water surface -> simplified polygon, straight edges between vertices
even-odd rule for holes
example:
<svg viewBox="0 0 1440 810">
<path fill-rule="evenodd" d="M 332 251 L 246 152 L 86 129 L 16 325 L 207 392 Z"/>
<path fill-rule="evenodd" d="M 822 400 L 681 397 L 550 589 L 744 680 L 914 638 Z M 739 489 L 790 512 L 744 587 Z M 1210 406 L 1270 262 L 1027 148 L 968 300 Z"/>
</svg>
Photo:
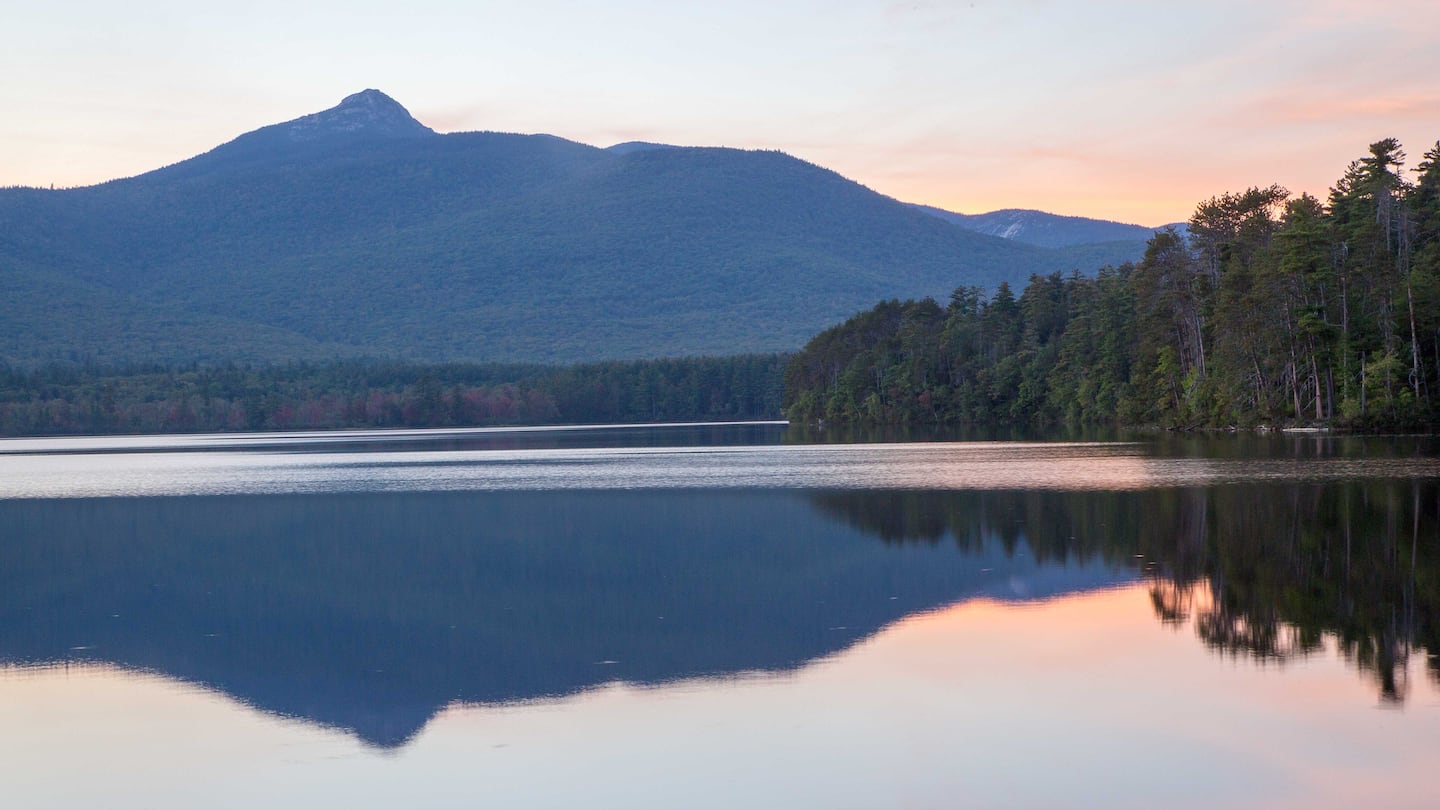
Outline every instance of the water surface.
<svg viewBox="0 0 1440 810">
<path fill-rule="evenodd" d="M 1440 466 L 1426 438 L 1363 440 L 1322 436 L 1092 442 L 806 444 L 777 424 L 568 430 L 137 438 L 0 442 L 0 803 L 30 807 L 354 806 L 705 807 L 1348 806 L 1363 799 L 1401 807 L 1433 806 L 1428 772 L 1439 759 Z"/>
</svg>

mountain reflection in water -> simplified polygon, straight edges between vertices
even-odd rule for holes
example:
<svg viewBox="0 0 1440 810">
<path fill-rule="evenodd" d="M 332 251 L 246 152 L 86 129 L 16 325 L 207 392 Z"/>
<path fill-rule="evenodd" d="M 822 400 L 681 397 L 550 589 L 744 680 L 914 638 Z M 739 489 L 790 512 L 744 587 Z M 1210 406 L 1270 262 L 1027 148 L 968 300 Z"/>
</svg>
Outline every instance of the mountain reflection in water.
<svg viewBox="0 0 1440 810">
<path fill-rule="evenodd" d="M 1404 700 L 1410 648 L 1435 651 L 1440 564 L 1435 542 L 1440 495 L 1434 480 L 1357 482 L 1276 484 L 1120 492 L 924 492 L 723 490 L 399 493 L 0 501 L 0 663 L 108 662 L 201 683 L 262 709 L 352 731 L 375 746 L 403 745 L 441 708 L 455 702 L 498 703 L 564 695 L 616 680 L 648 685 L 688 677 L 786 671 L 834 654 L 906 615 L 973 598 L 1036 599 L 1147 579 L 1160 621 L 1192 621 L 1203 642 L 1219 651 L 1273 661 L 1303 656 L 1331 637 L 1389 701 Z"/>
<path fill-rule="evenodd" d="M 801 494 L 754 491 L 447 493 L 0 501 L 0 520 L 11 529 L 0 556 L 0 602 L 7 631 L 0 639 L 0 659 L 12 663 L 94 659 L 209 684 L 257 707 L 349 729 L 376 745 L 401 745 L 450 701 L 505 702 L 568 694 L 612 680 L 646 683 L 755 670 L 784 671 L 835 652 L 906 614 L 976 595 L 1038 597 L 1125 581 L 1134 574 L 1098 563 L 1062 570 L 1001 549 L 964 556 L 936 549 L 890 549 L 815 513 Z"/>
</svg>

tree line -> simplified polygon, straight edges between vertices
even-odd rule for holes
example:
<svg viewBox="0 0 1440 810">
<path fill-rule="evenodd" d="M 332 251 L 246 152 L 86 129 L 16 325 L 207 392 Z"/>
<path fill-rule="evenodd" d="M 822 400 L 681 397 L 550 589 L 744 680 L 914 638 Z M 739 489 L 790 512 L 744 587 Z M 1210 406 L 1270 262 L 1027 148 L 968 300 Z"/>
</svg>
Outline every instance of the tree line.
<svg viewBox="0 0 1440 810">
<path fill-rule="evenodd" d="M 1004 283 L 993 294 L 973 285 L 957 288 L 945 307 L 933 300 L 885 302 L 815 337 L 786 367 L 784 410 L 793 420 L 859 423 L 1041 423 L 1154 425 L 1175 428 L 1277 425 L 1431 428 L 1440 410 L 1440 141 L 1408 172 L 1400 142 L 1387 138 L 1371 145 L 1367 155 L 1351 163 L 1324 201 L 1274 185 L 1223 194 L 1200 204 L 1184 230 L 1166 229 L 1150 240 L 1142 262 L 1101 269 L 1095 276 L 1033 275 L 1019 297 Z"/>
<path fill-rule="evenodd" d="M 784 355 L 743 355 L 719 358 L 691 358 L 599 363 L 567 367 L 343 361 L 260 366 L 104 367 L 61 365 L 26 370 L 0 365 L 0 435 L 28 435 L 481 426 L 486 425 L 771 419 L 779 416 Z"/>
</svg>

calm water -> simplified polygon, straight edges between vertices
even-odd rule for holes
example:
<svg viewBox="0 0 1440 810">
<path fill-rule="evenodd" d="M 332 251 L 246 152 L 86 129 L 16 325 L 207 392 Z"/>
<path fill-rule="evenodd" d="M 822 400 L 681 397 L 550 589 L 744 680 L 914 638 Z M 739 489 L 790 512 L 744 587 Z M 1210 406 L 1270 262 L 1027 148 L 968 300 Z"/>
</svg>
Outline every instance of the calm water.
<svg viewBox="0 0 1440 810">
<path fill-rule="evenodd" d="M 1068 443 L 966 442 L 815 444 L 778 424 L 531 431 L 464 431 L 0 441 L 0 807 L 1155 807 L 1437 807 L 1440 745 L 1440 458 L 1431 440 L 1273 436 Z"/>
</svg>

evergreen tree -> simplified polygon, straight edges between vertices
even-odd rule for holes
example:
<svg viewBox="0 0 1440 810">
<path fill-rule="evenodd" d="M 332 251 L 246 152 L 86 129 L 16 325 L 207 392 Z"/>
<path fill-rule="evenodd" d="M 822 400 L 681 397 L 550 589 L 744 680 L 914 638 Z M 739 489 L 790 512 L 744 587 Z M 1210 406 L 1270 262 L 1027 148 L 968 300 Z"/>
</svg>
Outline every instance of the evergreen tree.
<svg viewBox="0 0 1440 810">
<path fill-rule="evenodd" d="M 824 388 L 802 384 L 828 368 L 834 418 L 885 421 L 938 420 L 988 422 L 1153 424 L 1179 428 L 1314 423 L 1361 427 L 1434 426 L 1439 416 L 1430 395 L 1440 381 L 1440 142 L 1425 154 L 1413 186 L 1401 176 L 1405 155 L 1395 139 L 1383 139 L 1347 168 L 1324 203 L 1307 193 L 1293 199 L 1277 185 L 1218 195 L 1198 205 L 1186 237 L 1172 229 L 1156 233 L 1139 265 L 1099 271 L 1095 277 L 1033 276 L 1019 296 L 1003 283 L 989 299 L 977 286 L 957 287 L 943 313 L 891 301 L 819 336 L 792 360 L 786 402 L 819 403 Z M 934 352 L 917 343 L 921 336 L 934 333 Z M 809 411 L 797 404 L 788 411 L 793 418 Z"/>
</svg>

